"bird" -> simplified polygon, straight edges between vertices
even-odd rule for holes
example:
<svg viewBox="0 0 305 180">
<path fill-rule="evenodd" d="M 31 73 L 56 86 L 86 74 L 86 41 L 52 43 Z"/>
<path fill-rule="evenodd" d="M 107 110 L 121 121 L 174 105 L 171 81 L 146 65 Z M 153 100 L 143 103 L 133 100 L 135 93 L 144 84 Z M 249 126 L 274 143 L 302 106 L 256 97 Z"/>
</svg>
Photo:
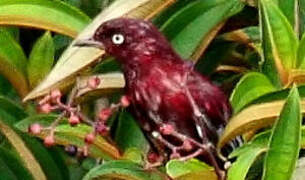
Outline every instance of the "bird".
<svg viewBox="0 0 305 180">
<path fill-rule="evenodd" d="M 224 170 L 218 160 L 215 146 L 225 127 L 232 114 L 232 109 L 227 97 L 221 89 L 210 81 L 209 78 L 196 71 L 193 64 L 181 57 L 174 49 L 170 43 L 162 33 L 150 22 L 145 20 L 121 17 L 109 20 L 101 24 L 90 38 L 85 40 L 81 40 L 74 45 L 81 46 L 94 47 L 105 50 L 107 54 L 116 58 L 121 65 L 125 78 L 126 84 L 124 92 L 130 101 L 132 110 L 140 126 L 149 138 L 148 138 L 160 153 L 168 152 L 169 157 L 184 160 L 199 156 L 203 157 L 204 161 L 214 166 L 219 179 L 225 179 Z"/>
</svg>

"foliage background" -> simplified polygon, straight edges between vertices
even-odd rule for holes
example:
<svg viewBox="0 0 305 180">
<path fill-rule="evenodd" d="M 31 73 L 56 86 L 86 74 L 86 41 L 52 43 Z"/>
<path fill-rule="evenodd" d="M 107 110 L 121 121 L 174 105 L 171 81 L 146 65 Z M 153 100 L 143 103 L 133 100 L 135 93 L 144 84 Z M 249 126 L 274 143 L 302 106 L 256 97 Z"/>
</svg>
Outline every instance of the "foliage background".
<svg viewBox="0 0 305 180">
<path fill-rule="evenodd" d="M 45 137 L 48 132 L 44 132 L 38 137 L 33 137 L 27 134 L 28 125 L 37 122 L 48 127 L 58 114 L 37 114 L 34 101 L 23 103 L 23 99 L 32 99 L 45 94 L 51 89 L 69 87 L 75 80 L 77 74 L 85 78 L 75 83 L 83 83 L 93 74 L 107 80 L 94 92 L 84 90 L 78 97 L 84 112 L 93 117 L 96 108 L 101 106 L 106 97 L 110 103 L 116 102 L 124 85 L 124 80 L 121 74 L 104 74 L 115 71 L 120 72 L 119 66 L 113 58 L 109 57 L 98 59 L 104 52 L 90 48 L 82 49 L 70 46 L 74 39 L 90 37 L 98 25 L 110 18 L 125 16 L 150 20 L 163 32 L 181 56 L 196 63 L 196 69 L 206 75 L 223 88 L 230 98 L 234 110 L 234 114 L 219 143 L 219 149 L 237 135 L 243 135 L 246 141 L 242 147 L 232 152 L 229 157 L 233 163 L 228 172 L 228 179 L 236 180 L 249 179 L 269 179 L 284 180 L 304 177 L 304 165 L 305 129 L 301 116 L 305 109 L 303 98 L 305 94 L 304 80 L 305 54 L 305 39 L 303 35 L 305 28 L 305 3 L 301 0 L 262 0 L 258 1 L 226 0 L 112 0 L 1 0 L 0 5 L 0 139 L 0 177 L 6 179 L 91 179 L 95 178 L 108 179 L 166 179 L 165 174 L 174 179 L 216 179 L 213 168 L 197 160 L 187 162 L 169 161 L 164 167 L 154 171 L 147 171 L 142 168 L 143 158 L 150 147 L 134 119 L 127 110 L 120 111 L 111 118 L 111 138 L 115 141 L 116 147 L 106 138 L 99 137 L 93 144 L 89 158 L 68 155 L 64 150 L 69 145 L 82 147 L 84 137 L 92 128 L 86 125 L 71 127 L 65 121 L 56 127 L 56 146 L 51 148 L 44 147 L 40 139 Z M 298 169 L 294 171 L 296 163 Z M 101 159 L 106 162 L 101 164 Z"/>
</svg>

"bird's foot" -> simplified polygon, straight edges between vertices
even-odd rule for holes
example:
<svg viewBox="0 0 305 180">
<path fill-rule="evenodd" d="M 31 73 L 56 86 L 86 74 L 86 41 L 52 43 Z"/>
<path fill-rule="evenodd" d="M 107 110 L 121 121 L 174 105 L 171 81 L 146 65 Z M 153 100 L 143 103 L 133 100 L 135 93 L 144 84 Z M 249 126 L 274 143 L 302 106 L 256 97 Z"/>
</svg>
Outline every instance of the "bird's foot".
<svg viewBox="0 0 305 180">
<path fill-rule="evenodd" d="M 155 168 L 156 168 L 163 165 L 165 158 L 159 154 L 154 152 L 150 152 L 150 154 L 149 152 L 145 158 L 145 160 L 144 169 L 149 170 Z"/>
<path fill-rule="evenodd" d="M 152 134 L 155 138 L 169 149 L 171 150 L 171 153 L 170 158 L 173 159 L 177 159 L 182 161 L 186 161 L 190 159 L 198 157 L 200 155 L 204 155 L 208 160 L 215 168 L 215 171 L 217 175 L 219 180 L 225 180 L 225 171 L 222 170 L 219 166 L 216 160 L 215 153 L 215 148 L 213 144 L 206 140 L 204 143 L 201 143 L 192 138 L 189 137 L 175 130 L 171 125 L 166 124 L 160 127 L 160 133 L 155 131 Z M 164 135 L 169 136 L 171 136 L 181 141 L 182 145 L 178 146 L 173 144 L 167 140 L 163 137 Z M 196 150 L 193 152 L 185 156 L 181 156 L 181 152 L 189 152 L 193 150 Z"/>
</svg>

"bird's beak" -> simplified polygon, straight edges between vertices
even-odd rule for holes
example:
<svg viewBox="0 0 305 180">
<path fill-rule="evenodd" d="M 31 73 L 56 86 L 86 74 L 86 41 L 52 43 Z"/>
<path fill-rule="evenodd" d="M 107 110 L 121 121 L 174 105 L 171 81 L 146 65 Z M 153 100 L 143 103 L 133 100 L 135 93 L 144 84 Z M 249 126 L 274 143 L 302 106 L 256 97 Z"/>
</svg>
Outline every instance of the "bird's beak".
<svg viewBox="0 0 305 180">
<path fill-rule="evenodd" d="M 83 47 L 94 47 L 99 49 L 103 49 L 104 51 L 105 47 L 104 44 L 98 41 L 96 41 L 91 38 L 90 39 L 82 40 L 80 40 L 74 43 L 74 46 Z"/>
</svg>

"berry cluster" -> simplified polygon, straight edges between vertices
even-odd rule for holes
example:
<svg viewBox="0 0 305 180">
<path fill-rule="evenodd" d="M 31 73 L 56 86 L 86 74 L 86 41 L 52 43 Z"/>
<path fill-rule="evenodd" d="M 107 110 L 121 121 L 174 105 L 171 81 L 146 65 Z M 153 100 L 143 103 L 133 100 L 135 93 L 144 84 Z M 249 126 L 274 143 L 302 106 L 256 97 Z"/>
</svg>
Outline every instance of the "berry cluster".
<svg viewBox="0 0 305 180">
<path fill-rule="evenodd" d="M 97 77 L 91 77 L 88 81 L 85 87 L 75 87 L 71 92 L 66 103 L 62 102 L 63 96 L 61 91 L 57 89 L 52 91 L 41 100 L 40 100 L 38 104 L 38 108 L 39 112 L 44 113 L 48 113 L 56 111 L 60 113 L 57 119 L 48 127 L 43 127 L 37 123 L 30 125 L 29 129 L 29 133 L 35 135 L 39 135 L 44 130 L 49 130 L 49 134 L 44 138 L 44 142 L 45 146 L 49 147 L 55 145 L 55 137 L 54 135 L 56 127 L 61 120 L 65 117 L 67 117 L 68 121 L 71 126 L 76 126 L 80 123 L 85 123 L 93 127 L 92 132 L 87 134 L 84 139 L 85 145 L 82 150 L 83 154 L 86 156 L 88 155 L 88 151 L 89 145 L 93 143 L 97 135 L 108 136 L 109 128 L 106 124 L 111 115 L 121 107 L 127 107 L 131 104 L 127 96 L 123 96 L 118 104 L 113 104 L 109 107 L 100 110 L 97 117 L 99 117 L 94 121 L 82 114 L 80 106 L 74 103 L 77 92 L 84 88 L 96 89 L 102 81 Z"/>
</svg>

